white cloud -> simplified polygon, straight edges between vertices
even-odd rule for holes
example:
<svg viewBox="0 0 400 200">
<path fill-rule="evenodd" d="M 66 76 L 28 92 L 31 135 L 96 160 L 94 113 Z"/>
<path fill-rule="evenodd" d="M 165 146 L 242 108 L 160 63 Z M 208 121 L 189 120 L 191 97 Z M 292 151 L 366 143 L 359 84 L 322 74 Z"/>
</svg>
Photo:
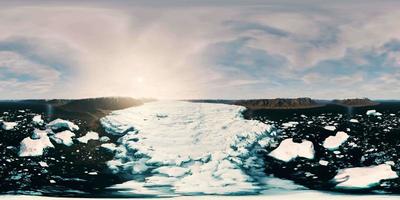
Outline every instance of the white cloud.
<svg viewBox="0 0 400 200">
<path fill-rule="evenodd" d="M 78 97 L 115 95 L 156 97 L 165 98 L 189 98 L 226 97 L 233 98 L 304 96 L 308 95 L 321 98 L 334 98 L 335 91 L 325 92 L 323 87 L 357 96 L 368 96 L 372 89 L 366 85 L 378 82 L 379 88 L 388 88 L 398 77 L 386 78 L 392 81 L 384 81 L 364 79 L 365 72 L 359 70 L 347 75 L 328 74 L 309 70 L 320 67 L 317 64 L 327 60 L 338 60 L 346 58 L 349 49 L 360 51 L 379 48 L 385 43 L 400 36 L 400 29 L 395 21 L 400 17 L 400 13 L 391 2 L 379 4 L 372 2 L 366 3 L 361 10 L 353 3 L 331 3 L 323 5 L 309 2 L 293 4 L 285 2 L 272 1 L 247 3 L 239 2 L 231 3 L 222 1 L 215 5 L 205 3 L 173 2 L 169 5 L 145 3 L 107 2 L 62 3 L 29 5 L 25 3 L 0 7 L 0 52 L 2 42 L 11 40 L 34 48 L 27 49 L 23 52 L 10 48 L 6 49 L 19 57 L 14 57 L 15 62 L 26 62 L 22 66 L 35 66 L 11 69 L 24 73 L 20 71 L 36 69 L 35 82 L 22 82 L 18 79 L 1 80 L 3 86 L 20 94 L 2 93 L 0 98 L 41 96 L 46 97 Z M 245 46 L 272 56 L 280 56 L 287 60 L 282 66 L 260 66 L 262 72 L 255 78 L 253 74 L 260 69 L 248 67 L 234 74 L 219 70 L 221 66 L 204 56 L 212 45 L 231 42 L 245 37 L 250 38 Z M 249 51 L 243 59 L 231 58 L 241 65 L 257 65 L 258 58 Z M 355 65 L 367 65 L 368 60 L 361 56 L 353 58 Z M 344 83 L 356 85 L 355 91 L 346 92 Z M 397 52 L 390 52 L 390 59 L 399 62 Z M 396 93 L 381 93 L 381 95 L 399 97 Z M 7 56 L 1 56 L 0 62 L 6 62 Z M 31 90 L 23 90 L 26 83 Z M 144 81 L 137 81 L 137 77 L 141 77 Z M 234 28 L 238 24 L 243 26 Z M 325 81 L 332 77 L 332 81 Z"/>
</svg>

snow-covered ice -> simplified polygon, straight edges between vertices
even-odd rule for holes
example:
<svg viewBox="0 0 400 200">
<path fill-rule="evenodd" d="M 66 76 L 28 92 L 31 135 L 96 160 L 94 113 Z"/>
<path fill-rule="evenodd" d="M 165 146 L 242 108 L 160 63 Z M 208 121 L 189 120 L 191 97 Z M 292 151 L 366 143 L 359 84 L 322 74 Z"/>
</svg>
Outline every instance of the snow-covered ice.
<svg viewBox="0 0 400 200">
<path fill-rule="evenodd" d="M 335 150 L 339 148 L 339 146 L 343 144 L 349 137 L 347 133 L 342 131 L 338 131 L 335 136 L 330 136 L 324 140 L 326 141 L 323 142 L 323 146 L 327 149 L 331 150 Z"/>
<path fill-rule="evenodd" d="M 2 123 L 1 121 L 2 127 L 4 130 L 12 130 L 19 124 L 16 122 L 7 122 L 3 121 Z"/>
<path fill-rule="evenodd" d="M 381 180 L 393 179 L 398 177 L 397 173 L 391 169 L 391 166 L 387 164 L 378 165 L 366 167 L 362 167 L 348 168 L 339 170 L 338 174 L 332 180 L 337 183 L 336 188 L 341 189 L 367 189 L 378 185 Z"/>
<path fill-rule="evenodd" d="M 98 133 L 91 131 L 90 130 L 87 134 L 81 137 L 77 138 L 78 141 L 82 143 L 88 143 L 89 140 L 98 140 L 99 138 L 99 137 Z"/>
<path fill-rule="evenodd" d="M 59 119 L 57 119 L 50 122 L 50 123 L 45 126 L 51 129 L 57 131 L 55 130 L 63 129 L 63 128 L 67 129 L 71 131 L 75 131 L 79 130 L 79 127 L 75 124 L 74 123 L 67 120 Z"/>
<path fill-rule="evenodd" d="M 34 130 L 35 139 L 33 139 L 29 137 L 23 139 L 20 144 L 19 155 L 20 157 L 37 156 L 41 156 L 46 148 L 54 148 L 54 147 L 49 138 L 46 131 L 42 131 L 37 129 Z"/>
<path fill-rule="evenodd" d="M 69 146 L 73 145 L 73 141 L 72 137 L 75 137 L 75 134 L 72 132 L 68 130 L 67 130 L 60 132 L 53 135 L 50 138 L 56 142 L 58 144 L 63 144 L 67 146 Z"/>
<path fill-rule="evenodd" d="M 130 182 L 145 187 L 151 185 L 151 190 L 167 185 L 177 194 L 215 194 L 252 193 L 262 188 L 255 177 L 264 177 L 262 158 L 257 157 L 256 152 L 273 142 L 274 128 L 258 121 L 243 119 L 242 114 L 245 107 L 221 104 L 194 103 L 179 101 L 159 101 L 145 104 L 141 106 L 113 112 L 106 117 L 101 119 L 102 124 L 110 134 L 123 136 L 118 140 L 118 146 L 116 147 L 114 160 L 107 163 L 111 170 L 115 172 L 148 175 L 142 183 Z M 118 185 L 129 187 L 129 183 Z M 109 144 L 106 148 L 113 149 Z M 131 190 L 137 190 L 134 186 Z"/>
<path fill-rule="evenodd" d="M 289 138 L 282 141 L 277 148 L 272 151 L 269 155 L 270 156 L 276 159 L 281 160 L 285 162 L 288 162 L 298 157 L 301 157 L 309 159 L 313 159 L 315 154 L 314 147 L 313 143 L 309 141 L 305 140 L 304 140 L 300 143 L 293 142 L 293 138 Z"/>
</svg>

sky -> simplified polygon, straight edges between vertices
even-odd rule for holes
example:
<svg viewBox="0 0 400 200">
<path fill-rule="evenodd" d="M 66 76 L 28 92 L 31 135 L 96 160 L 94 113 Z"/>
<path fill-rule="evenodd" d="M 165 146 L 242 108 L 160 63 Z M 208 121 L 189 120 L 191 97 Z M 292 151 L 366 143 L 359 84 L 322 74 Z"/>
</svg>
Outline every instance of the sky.
<svg viewBox="0 0 400 200">
<path fill-rule="evenodd" d="M 220 99 L 273 98 L 309 97 L 323 99 L 366 97 L 374 99 L 400 99 L 400 1 L 342 0 L 333 2 L 312 0 L 265 0 L 261 1 L 217 0 L 213 1 L 175 0 L 133 1 L 124 0 L 106 1 L 85 0 L 53 1 L 12 1 L 0 0 L 0 99 L 55 98 L 81 98 L 107 96 L 149 97 L 163 99 L 195 99 L 199 98 Z"/>
</svg>

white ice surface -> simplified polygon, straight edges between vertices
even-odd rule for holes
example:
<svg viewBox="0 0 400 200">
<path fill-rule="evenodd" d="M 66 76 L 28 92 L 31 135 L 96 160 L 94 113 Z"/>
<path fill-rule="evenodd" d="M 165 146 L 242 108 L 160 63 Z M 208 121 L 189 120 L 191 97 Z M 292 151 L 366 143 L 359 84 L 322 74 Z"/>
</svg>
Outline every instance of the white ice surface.
<svg viewBox="0 0 400 200">
<path fill-rule="evenodd" d="M 301 157 L 309 159 L 313 159 L 315 153 L 313 143 L 309 141 L 305 140 L 304 139 L 301 143 L 297 143 L 293 142 L 292 138 L 288 138 L 288 139 L 283 140 L 276 149 L 274 149 L 270 154 L 269 152 L 269 156 L 273 157 L 276 159 L 281 160 L 285 162 L 288 162 L 298 157 Z"/>
<path fill-rule="evenodd" d="M 348 168 L 339 170 L 338 174 L 333 178 L 333 181 L 338 183 L 335 188 L 344 189 L 365 189 L 373 187 L 379 185 L 379 181 L 389 179 L 399 178 L 396 172 L 392 170 L 390 165 L 386 164 L 382 164 L 378 165 L 366 167 L 362 167 Z"/>
<path fill-rule="evenodd" d="M 54 148 L 54 147 L 49 138 L 46 131 L 42 131 L 37 129 L 34 130 L 35 139 L 33 139 L 29 137 L 23 139 L 20 144 L 19 155 L 20 157 L 37 156 L 41 156 L 46 148 Z"/>
<path fill-rule="evenodd" d="M 73 145 L 73 141 L 72 137 L 75 137 L 75 134 L 72 132 L 68 130 L 67 130 L 60 132 L 53 135 L 50 138 L 56 142 L 58 144 L 63 144 L 67 146 L 69 146 Z"/>
<path fill-rule="evenodd" d="M 7 122 L 3 121 L 2 123 L 1 121 L 2 127 L 4 130 L 11 130 L 15 128 L 16 125 L 17 127 L 18 123 L 16 122 Z"/>
<path fill-rule="evenodd" d="M 50 123 L 45 126 L 54 130 L 58 130 L 62 128 L 65 128 L 71 131 L 75 131 L 79 130 L 79 127 L 75 124 L 74 123 L 67 120 L 59 119 L 57 119 L 50 122 Z"/>
<path fill-rule="evenodd" d="M 349 137 L 347 133 L 342 131 L 338 131 L 335 136 L 330 136 L 324 140 L 323 145 L 326 149 L 333 150 L 335 150 L 339 148 L 339 146 L 343 144 Z"/>
<path fill-rule="evenodd" d="M 261 122 L 243 119 L 241 114 L 245 107 L 220 104 L 194 103 L 179 101 L 160 101 L 143 104 L 145 105 L 114 112 L 101 120 L 102 124 L 110 134 L 121 135 L 115 154 L 115 159 L 107 163 L 111 170 L 124 173 L 128 172 L 134 175 L 149 174 L 143 183 L 144 187 L 152 185 L 152 191 L 159 186 L 169 185 L 175 194 L 219 194 L 252 193 L 260 188 L 259 183 L 249 174 L 258 174 L 253 177 L 263 177 L 263 160 L 257 157 L 255 153 L 272 142 L 271 135 L 275 134 L 272 127 Z"/>
<path fill-rule="evenodd" d="M 98 133 L 91 131 L 90 130 L 87 134 L 81 137 L 77 138 L 78 141 L 82 143 L 88 143 L 89 140 L 98 140 L 99 138 L 99 137 Z"/>
</svg>

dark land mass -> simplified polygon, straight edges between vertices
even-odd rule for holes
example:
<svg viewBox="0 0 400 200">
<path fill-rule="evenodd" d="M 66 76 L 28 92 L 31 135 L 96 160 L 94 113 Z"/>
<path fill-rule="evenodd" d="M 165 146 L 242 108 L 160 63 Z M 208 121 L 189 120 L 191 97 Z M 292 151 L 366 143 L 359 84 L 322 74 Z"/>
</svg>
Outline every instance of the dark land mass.
<svg viewBox="0 0 400 200">
<path fill-rule="evenodd" d="M 354 99 L 349 99 L 337 100 L 333 100 L 332 103 L 344 106 L 357 107 L 374 106 L 379 104 L 379 102 L 376 102 L 371 100 L 367 98 L 356 98 Z"/>
<path fill-rule="evenodd" d="M 313 99 L 306 97 L 300 98 L 287 98 L 265 99 L 259 99 L 237 100 L 210 99 L 200 100 L 188 100 L 192 102 L 215 103 L 219 103 L 243 106 L 251 110 L 268 109 L 284 110 L 287 109 L 306 109 L 324 107 L 328 107 L 328 109 L 331 105 L 335 105 L 346 108 L 349 107 L 366 107 L 375 106 L 379 104 L 379 103 L 366 98 L 361 99 L 357 98 L 353 99 L 335 100 L 321 100 Z"/>
</svg>

